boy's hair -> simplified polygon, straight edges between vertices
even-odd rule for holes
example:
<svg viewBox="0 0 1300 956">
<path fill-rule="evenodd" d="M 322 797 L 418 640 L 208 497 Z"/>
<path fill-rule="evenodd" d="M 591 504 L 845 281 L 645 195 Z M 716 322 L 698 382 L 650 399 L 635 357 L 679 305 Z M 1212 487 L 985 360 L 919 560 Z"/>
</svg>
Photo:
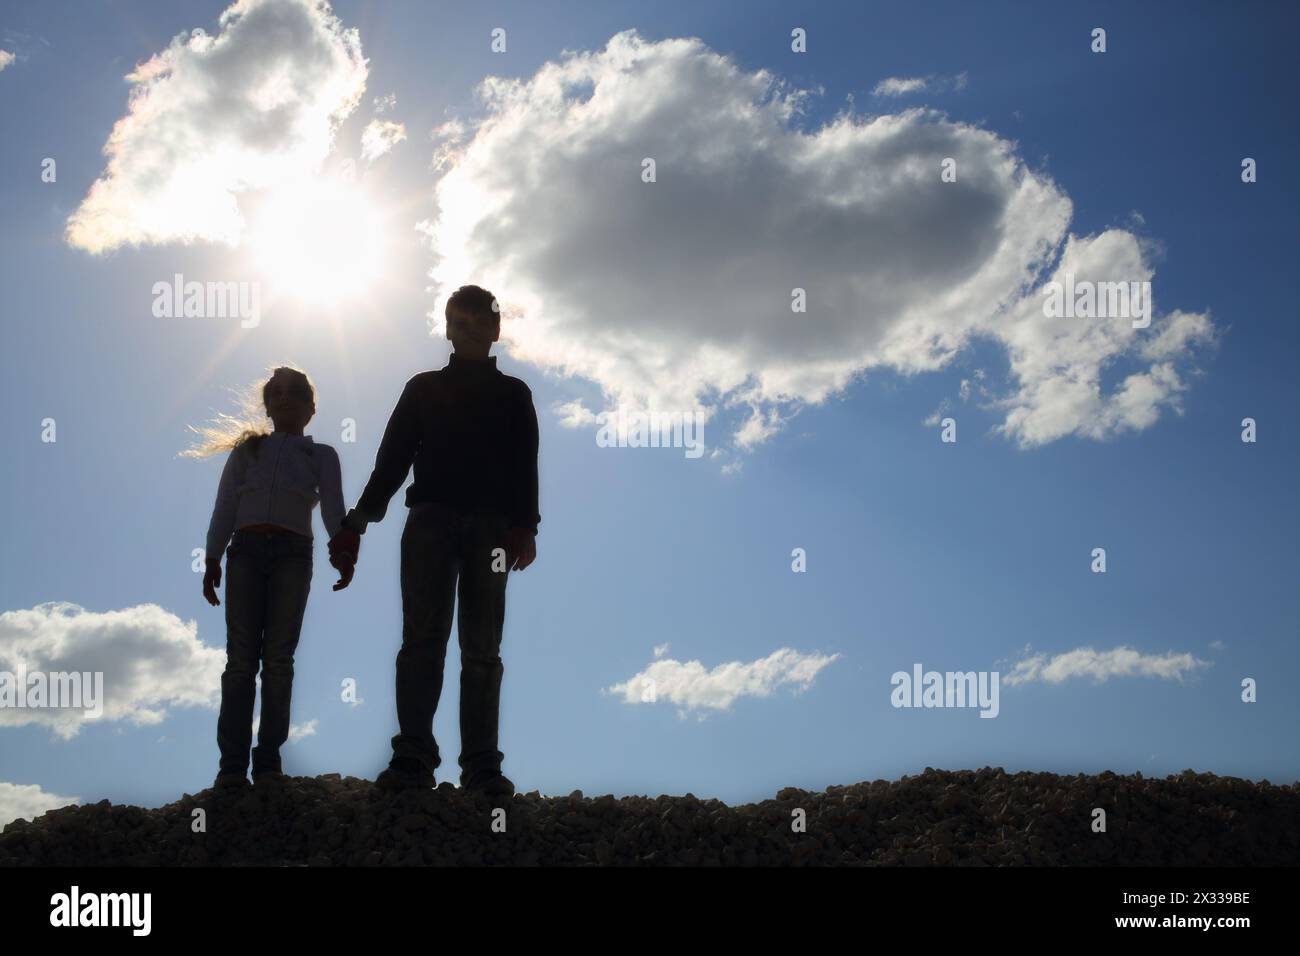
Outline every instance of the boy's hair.
<svg viewBox="0 0 1300 956">
<path fill-rule="evenodd" d="M 454 308 L 469 314 L 489 319 L 499 325 L 500 319 L 500 307 L 494 295 L 488 291 L 476 285 L 465 285 L 458 288 L 448 299 L 445 310 L 446 315 Z"/>
</svg>

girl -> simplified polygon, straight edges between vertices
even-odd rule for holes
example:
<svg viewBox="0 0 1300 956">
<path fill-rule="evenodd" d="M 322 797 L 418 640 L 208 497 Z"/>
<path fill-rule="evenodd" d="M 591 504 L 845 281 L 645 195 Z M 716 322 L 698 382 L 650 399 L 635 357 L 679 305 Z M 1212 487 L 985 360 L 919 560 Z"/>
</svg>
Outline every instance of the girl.
<svg viewBox="0 0 1300 956">
<path fill-rule="evenodd" d="M 222 697 L 217 733 L 221 759 L 216 787 L 247 786 L 256 675 L 261 665 L 262 697 L 258 745 L 251 750 L 254 784 L 282 780 L 280 749 L 288 737 L 294 657 L 311 582 L 313 559 L 311 514 L 318 501 L 327 532 L 336 535 L 345 514 L 337 452 L 302 432 L 315 413 L 314 388 L 304 371 L 279 366 L 261 388 L 261 404 L 273 428 L 251 422 L 249 417 L 219 416 L 214 424 L 197 431 L 202 440 L 186 454 L 197 458 L 228 450 L 208 531 L 203 593 L 210 605 L 220 605 L 215 590 L 222 583 L 221 555 L 228 545 L 226 590 L 227 662 L 222 678 Z M 354 555 L 332 562 L 341 574 L 334 590 L 346 588 L 352 578 Z M 244 401 L 245 411 L 258 415 L 255 401 Z"/>
</svg>

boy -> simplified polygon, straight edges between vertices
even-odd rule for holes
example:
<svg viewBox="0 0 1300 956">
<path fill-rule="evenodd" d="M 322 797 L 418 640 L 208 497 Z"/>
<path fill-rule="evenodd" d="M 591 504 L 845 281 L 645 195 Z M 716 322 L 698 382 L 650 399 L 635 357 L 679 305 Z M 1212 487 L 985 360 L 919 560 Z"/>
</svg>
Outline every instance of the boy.
<svg viewBox="0 0 1300 956">
<path fill-rule="evenodd" d="M 460 287 L 446 303 L 446 334 L 455 349 L 446 368 L 416 375 L 408 381 L 387 426 L 366 489 L 330 544 L 331 562 L 341 569 L 354 561 L 367 524 L 383 519 L 389 502 L 414 463 L 414 480 L 405 497 L 409 513 L 400 544 L 404 639 L 397 658 L 396 690 L 399 732 L 392 740 L 393 758 L 377 782 L 386 789 L 435 786 L 434 771 L 441 762 L 432 722 L 442 689 L 444 660 L 457 592 L 459 596 L 458 634 L 462 658 L 460 702 L 461 786 L 496 796 L 514 794 L 514 784 L 500 772 L 503 755 L 498 749 L 499 696 L 503 667 L 499 653 L 504 617 L 507 571 L 522 571 L 534 561 L 538 515 L 538 426 L 530 390 L 522 381 L 499 372 L 490 351 L 500 334 L 500 311 L 494 295 L 476 285 Z"/>
</svg>

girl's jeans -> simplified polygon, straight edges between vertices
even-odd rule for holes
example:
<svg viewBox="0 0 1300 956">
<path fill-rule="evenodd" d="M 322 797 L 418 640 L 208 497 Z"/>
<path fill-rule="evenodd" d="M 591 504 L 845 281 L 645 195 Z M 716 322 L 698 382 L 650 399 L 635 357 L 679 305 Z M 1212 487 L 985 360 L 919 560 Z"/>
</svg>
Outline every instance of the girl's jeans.
<svg viewBox="0 0 1300 956">
<path fill-rule="evenodd" d="M 227 552 L 226 583 L 227 664 L 222 677 L 222 699 L 217 731 L 221 773 L 248 771 L 257 673 L 261 665 L 261 716 L 257 747 L 252 750 L 253 774 L 281 771 L 280 748 L 288 738 L 294 659 L 312 576 L 313 540 L 290 531 L 236 531 Z"/>
</svg>

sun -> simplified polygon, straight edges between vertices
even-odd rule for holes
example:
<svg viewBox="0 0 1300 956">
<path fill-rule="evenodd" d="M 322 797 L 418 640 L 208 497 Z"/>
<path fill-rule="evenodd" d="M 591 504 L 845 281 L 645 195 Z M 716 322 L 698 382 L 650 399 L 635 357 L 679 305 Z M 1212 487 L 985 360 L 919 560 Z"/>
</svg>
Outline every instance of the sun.
<svg viewBox="0 0 1300 956">
<path fill-rule="evenodd" d="M 252 245 L 255 259 L 276 293 L 317 305 L 349 303 L 365 295 L 380 277 L 385 257 L 383 216 L 373 201 L 355 184 L 337 180 L 314 180 L 280 189 L 265 199 L 255 214 L 252 230 Z"/>
</svg>

